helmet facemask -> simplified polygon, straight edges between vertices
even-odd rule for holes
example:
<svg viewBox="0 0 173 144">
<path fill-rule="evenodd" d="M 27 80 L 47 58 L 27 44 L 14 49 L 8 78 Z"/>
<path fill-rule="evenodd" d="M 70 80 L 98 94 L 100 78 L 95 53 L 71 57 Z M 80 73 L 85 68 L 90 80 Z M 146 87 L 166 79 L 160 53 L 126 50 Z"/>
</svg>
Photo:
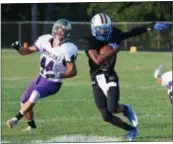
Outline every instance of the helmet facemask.
<svg viewBox="0 0 173 144">
<path fill-rule="evenodd" d="M 52 30 L 52 34 L 54 38 L 54 40 L 59 41 L 61 43 L 62 43 L 67 40 L 70 36 L 71 32 L 71 23 L 68 21 L 63 19 L 59 19 L 61 20 L 56 21 L 54 25 L 53 26 Z"/>
<path fill-rule="evenodd" d="M 99 26 L 97 27 L 93 27 L 92 30 L 93 35 L 99 40 L 104 41 L 108 41 L 110 38 L 111 32 L 112 34 L 112 26 Z"/>
</svg>

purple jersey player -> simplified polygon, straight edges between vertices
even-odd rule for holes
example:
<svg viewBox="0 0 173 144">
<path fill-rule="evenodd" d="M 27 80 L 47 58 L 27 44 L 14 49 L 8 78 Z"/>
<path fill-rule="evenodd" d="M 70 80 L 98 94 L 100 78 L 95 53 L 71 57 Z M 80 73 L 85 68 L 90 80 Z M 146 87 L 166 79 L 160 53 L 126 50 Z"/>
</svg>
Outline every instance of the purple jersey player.
<svg viewBox="0 0 173 144">
<path fill-rule="evenodd" d="M 13 128 L 24 115 L 28 123 L 28 127 L 24 130 L 31 130 L 36 128 L 36 126 L 33 115 L 33 108 L 37 101 L 41 98 L 47 97 L 56 93 L 60 90 L 64 78 L 68 78 L 76 76 L 77 72 L 75 64 L 75 62 L 77 55 L 78 49 L 76 45 L 70 42 L 69 42 L 68 38 L 70 37 L 71 31 L 71 24 L 68 20 L 62 19 L 60 19 L 54 23 L 52 30 L 52 34 L 49 34 L 41 36 L 37 39 L 34 45 L 27 48 L 22 48 L 19 42 L 17 41 L 12 44 L 12 47 L 18 51 L 21 55 L 26 55 L 39 51 L 41 55 L 40 60 L 40 73 L 37 79 L 34 80 L 29 86 L 26 90 L 21 98 L 21 108 L 17 115 L 11 119 L 6 122 L 8 123 L 6 123 L 8 127 Z"/>
<path fill-rule="evenodd" d="M 167 87 L 168 91 L 168 95 L 170 99 L 172 104 L 173 104 L 173 99 L 172 84 L 172 71 L 168 71 L 162 74 L 161 73 L 161 66 L 159 66 L 156 70 L 155 68 L 154 76 L 158 84 L 163 85 L 161 86 Z"/>
</svg>

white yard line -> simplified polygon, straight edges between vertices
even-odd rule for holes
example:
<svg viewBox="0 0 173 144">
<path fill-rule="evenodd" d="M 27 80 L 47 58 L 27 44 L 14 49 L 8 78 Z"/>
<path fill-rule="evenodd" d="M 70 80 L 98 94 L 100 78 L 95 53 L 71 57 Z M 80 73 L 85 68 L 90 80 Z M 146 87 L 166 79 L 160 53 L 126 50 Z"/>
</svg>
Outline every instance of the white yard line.
<svg viewBox="0 0 173 144">
<path fill-rule="evenodd" d="M 64 142 L 66 143 L 71 142 L 98 142 L 96 143 L 101 142 L 115 142 L 122 141 L 122 138 L 121 137 L 117 137 L 103 136 L 92 135 L 78 134 L 74 134 L 72 135 L 62 135 L 50 138 L 50 139 L 46 141 L 40 140 L 34 140 L 30 142 L 24 142 L 27 144 L 37 144 L 44 143 L 48 144 Z M 14 142 L 6 141 L 2 141 L 2 143 L 12 143 Z M 16 143 L 21 143 L 20 141 Z"/>
<path fill-rule="evenodd" d="M 51 143 L 54 142 L 115 142 L 123 140 L 119 137 L 113 137 L 105 136 L 89 135 L 75 134 L 73 135 L 62 135 L 54 137 L 49 140 L 45 141 L 39 140 L 31 141 L 32 144 L 32 142 L 36 143 L 41 142 L 47 142 L 45 143 L 49 142 Z"/>
</svg>

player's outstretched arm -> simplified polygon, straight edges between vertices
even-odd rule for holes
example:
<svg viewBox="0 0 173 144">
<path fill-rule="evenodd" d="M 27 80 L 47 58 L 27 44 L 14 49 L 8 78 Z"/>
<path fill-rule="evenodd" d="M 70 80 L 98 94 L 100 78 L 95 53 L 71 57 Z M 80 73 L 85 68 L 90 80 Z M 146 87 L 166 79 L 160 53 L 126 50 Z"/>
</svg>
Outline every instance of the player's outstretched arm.
<svg viewBox="0 0 173 144">
<path fill-rule="evenodd" d="M 13 43 L 12 44 L 13 49 L 17 50 L 19 54 L 24 55 L 28 55 L 32 53 L 36 52 L 39 50 L 35 47 L 37 46 L 32 46 L 25 48 L 21 47 L 21 45 L 19 41 L 17 41 Z"/>
<path fill-rule="evenodd" d="M 151 23 L 150 23 L 144 26 L 134 28 L 127 32 L 124 32 L 121 37 L 122 37 L 122 40 L 127 39 L 131 37 L 140 35 L 146 32 L 154 30 L 157 31 L 162 31 L 166 29 L 168 29 L 168 25 L 166 23 L 162 22 L 153 22 Z"/>
</svg>

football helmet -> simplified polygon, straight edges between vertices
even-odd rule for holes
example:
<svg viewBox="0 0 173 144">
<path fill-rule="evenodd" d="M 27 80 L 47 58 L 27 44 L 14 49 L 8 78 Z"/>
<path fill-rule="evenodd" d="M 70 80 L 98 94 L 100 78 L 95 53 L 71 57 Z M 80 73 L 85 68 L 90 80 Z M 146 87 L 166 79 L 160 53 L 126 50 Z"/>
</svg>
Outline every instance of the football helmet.
<svg viewBox="0 0 173 144">
<path fill-rule="evenodd" d="M 112 26 L 111 19 L 106 14 L 102 13 L 99 13 L 94 16 L 93 17 L 91 20 L 91 27 L 92 35 L 98 39 L 98 40 L 103 41 L 108 41 L 110 38 L 112 31 Z"/>
<path fill-rule="evenodd" d="M 72 27 L 70 22 L 68 20 L 64 19 L 59 19 L 61 20 L 57 20 L 54 24 L 52 28 L 52 34 L 54 37 L 56 39 L 61 42 L 62 42 L 69 38 L 71 34 Z M 57 32 L 58 30 L 59 29 L 63 30 L 64 34 L 63 36 L 62 34 Z"/>
</svg>

